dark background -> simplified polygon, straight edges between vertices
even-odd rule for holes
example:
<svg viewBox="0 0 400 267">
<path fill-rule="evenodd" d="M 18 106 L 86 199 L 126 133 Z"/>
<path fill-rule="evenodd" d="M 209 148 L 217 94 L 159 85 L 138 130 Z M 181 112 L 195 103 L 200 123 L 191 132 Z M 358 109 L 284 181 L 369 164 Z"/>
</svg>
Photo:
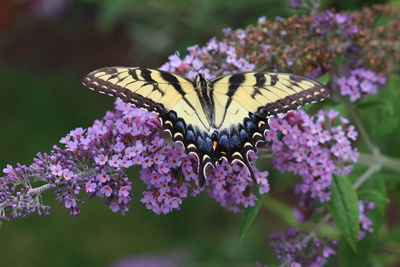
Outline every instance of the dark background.
<svg viewBox="0 0 400 267">
<path fill-rule="evenodd" d="M 77 127 L 88 127 L 95 119 L 100 118 L 113 107 L 113 99 L 108 97 L 93 93 L 80 84 L 80 77 L 99 67 L 117 65 L 152 67 L 156 68 L 163 64 L 171 54 L 178 50 L 184 56 L 186 47 L 195 44 L 204 45 L 212 36 L 221 37 L 223 27 L 242 28 L 263 16 L 273 20 L 277 16 L 285 17 L 298 12 L 287 7 L 287 2 L 278 0 L 201 0 L 144 1 L 132 0 L 97 1 L 91 0 L 43 0 L 39 1 L 3 0 L 0 5 L 0 167 L 19 162 L 29 165 L 37 151 L 46 152 L 71 130 Z M 205 194 L 186 200 L 181 209 L 168 215 L 156 215 L 149 211 L 139 202 L 143 185 L 138 181 L 134 183 L 136 196 L 132 202 L 133 210 L 124 217 L 113 213 L 97 199 L 88 201 L 79 217 L 70 217 L 65 209 L 55 203 L 52 193 L 45 193 L 45 201 L 53 207 L 49 217 L 40 217 L 35 215 L 3 224 L 0 230 L 0 266 L 107 266 L 124 257 L 152 254 L 190 262 L 193 266 L 252 266 L 256 260 L 277 264 L 268 245 L 268 234 L 284 223 L 268 208 L 262 210 L 259 218 L 244 242 L 239 242 L 239 215 L 227 212 Z M 382 1 L 342 1 L 323 1 L 323 7 L 333 7 L 339 10 L 347 10 Z M 279 191 L 282 186 L 275 185 L 274 194 L 292 194 Z M 279 183 L 293 183 L 283 176 Z M 131 179 L 137 178 L 137 170 L 132 170 Z"/>
</svg>

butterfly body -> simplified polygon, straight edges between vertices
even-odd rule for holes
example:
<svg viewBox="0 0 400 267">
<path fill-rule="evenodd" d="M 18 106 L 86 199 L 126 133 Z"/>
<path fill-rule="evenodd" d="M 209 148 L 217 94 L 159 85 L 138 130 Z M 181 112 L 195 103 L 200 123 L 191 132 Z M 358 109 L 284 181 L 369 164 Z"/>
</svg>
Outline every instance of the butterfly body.
<svg viewBox="0 0 400 267">
<path fill-rule="evenodd" d="M 296 109 L 302 105 L 328 97 L 328 89 L 319 83 L 305 77 L 293 74 L 252 72 L 246 73 L 240 73 L 218 77 L 209 81 L 200 74 L 193 80 L 177 75 L 162 71 L 142 68 L 110 67 L 94 71 L 83 78 L 82 83 L 95 91 L 119 97 L 124 101 L 137 107 L 159 114 L 164 130 L 170 133 L 174 141 L 183 145 L 187 153 L 196 155 L 199 162 L 199 185 L 203 186 L 206 176 L 206 169 L 208 165 L 215 166 L 225 159 L 231 163 L 237 161 L 242 162 L 254 180 L 255 176 L 249 163 L 249 152 L 255 152 L 258 144 L 264 141 L 265 133 L 268 129 L 268 118 Z"/>
</svg>

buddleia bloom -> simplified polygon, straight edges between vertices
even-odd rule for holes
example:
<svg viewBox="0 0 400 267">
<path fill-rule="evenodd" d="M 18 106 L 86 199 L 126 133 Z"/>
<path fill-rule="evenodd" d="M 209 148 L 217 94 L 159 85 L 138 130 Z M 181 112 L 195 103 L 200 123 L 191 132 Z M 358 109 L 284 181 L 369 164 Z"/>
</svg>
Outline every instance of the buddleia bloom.
<svg viewBox="0 0 400 267">
<path fill-rule="evenodd" d="M 277 231 L 270 234 L 270 245 L 274 251 L 277 258 L 287 266 L 292 266 L 296 267 L 305 266 L 324 266 L 332 255 L 336 254 L 337 241 L 330 241 L 313 236 L 309 237 L 295 228 L 291 228 L 284 232 Z"/>
<path fill-rule="evenodd" d="M 18 165 L 14 167 L 9 165 L 3 170 L 6 175 L 0 178 L 0 219 L 4 220 L 10 217 L 23 217 L 33 212 L 48 214 L 50 208 L 42 203 L 41 191 L 55 188 L 56 197 L 60 204 L 70 211 L 71 216 L 80 214 L 79 206 L 84 202 L 78 198 L 80 193 L 84 192 L 91 198 L 100 196 L 113 212 L 119 212 L 123 214 L 129 210 L 129 203 L 133 196 L 133 183 L 128 178 L 126 170 L 135 165 L 142 166 L 140 178 L 147 186 L 141 200 L 147 207 L 158 214 L 162 213 L 166 214 L 175 209 L 179 209 L 186 197 L 198 195 L 202 189 L 198 187 L 198 160 L 184 153 L 184 149 L 180 145 L 170 142 L 160 130 L 160 120 L 155 114 L 135 108 L 118 99 L 115 104 L 115 112 L 107 112 L 103 119 L 95 121 L 93 125 L 87 129 L 77 128 L 59 141 L 65 148 L 54 146 L 50 154 L 39 153 L 30 166 Z M 211 196 L 223 205 L 234 211 L 253 205 L 257 195 L 267 193 L 269 189 L 266 172 L 255 171 L 259 188 L 255 193 L 252 188 L 253 182 L 248 173 L 239 166 L 222 163 L 219 167 L 211 170 L 206 185 Z M 33 186 L 45 183 L 43 186 Z"/>
<path fill-rule="evenodd" d="M 387 80 L 385 76 L 379 75 L 376 72 L 362 68 L 356 68 L 358 69 L 351 70 L 349 74 L 342 76 L 337 79 L 337 83 L 339 88 L 342 95 L 349 96 L 351 101 L 353 102 L 361 98 L 365 94 L 372 94 L 376 93 L 378 89 L 383 87 Z"/>
<path fill-rule="evenodd" d="M 295 191 L 300 195 L 303 200 L 308 198 L 317 199 L 324 202 L 330 199 L 330 187 L 333 175 L 339 176 L 348 174 L 352 168 L 352 163 L 356 162 L 359 154 L 356 148 L 353 148 L 352 142 L 356 140 L 358 134 L 354 126 L 350 125 L 348 120 L 339 116 L 339 113 L 333 110 L 327 111 L 320 110 L 315 117 L 310 116 L 303 111 L 299 110 L 288 114 L 281 118 L 272 118 L 270 121 L 270 130 L 266 135 L 267 147 L 272 151 L 273 157 L 274 167 L 282 172 L 289 171 L 301 177 L 302 177 L 302 184 L 296 186 Z"/>
</svg>

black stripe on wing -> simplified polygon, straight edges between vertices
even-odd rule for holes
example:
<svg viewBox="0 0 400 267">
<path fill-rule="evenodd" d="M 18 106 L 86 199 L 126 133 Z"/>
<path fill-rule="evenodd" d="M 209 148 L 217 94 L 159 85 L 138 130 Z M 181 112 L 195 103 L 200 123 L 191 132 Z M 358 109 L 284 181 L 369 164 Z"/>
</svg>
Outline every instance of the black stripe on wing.
<svg viewBox="0 0 400 267">
<path fill-rule="evenodd" d="M 107 67 L 92 72 L 82 78 L 81 82 L 90 89 L 96 92 L 113 96 L 121 98 L 125 102 L 131 104 L 136 107 L 145 109 L 150 112 L 154 112 L 160 114 L 165 114 L 166 111 L 163 105 L 141 95 L 137 94 L 126 88 L 117 84 L 124 79 L 120 78 L 117 83 L 108 81 L 115 78 L 123 77 L 125 78 L 129 76 L 133 77 L 135 74 L 136 78 L 135 80 L 139 81 L 137 77 L 135 72 L 130 70 L 131 69 L 126 69 L 126 76 L 122 73 L 117 71 L 117 69 L 113 67 Z M 95 76 L 95 74 L 102 72 L 101 73 L 112 75 L 106 80 L 105 80 Z M 155 84 L 153 90 L 159 90 Z"/>
<path fill-rule="evenodd" d="M 260 106 L 257 110 L 256 114 L 261 117 L 268 118 L 277 116 L 297 109 L 306 104 L 313 103 L 328 98 L 330 95 L 329 89 L 317 81 L 315 81 L 303 76 L 293 74 L 289 74 L 289 79 L 285 80 L 293 86 L 299 87 L 300 83 L 305 81 L 313 84 L 313 86 L 309 88 L 299 92 L 295 92 L 290 86 L 286 88 L 293 91 L 293 93 L 287 96 L 272 103 L 269 103 L 264 106 Z M 271 87 L 279 81 L 279 75 L 271 75 Z M 255 88 L 255 90 L 268 90 L 265 85 L 260 88 Z"/>
</svg>

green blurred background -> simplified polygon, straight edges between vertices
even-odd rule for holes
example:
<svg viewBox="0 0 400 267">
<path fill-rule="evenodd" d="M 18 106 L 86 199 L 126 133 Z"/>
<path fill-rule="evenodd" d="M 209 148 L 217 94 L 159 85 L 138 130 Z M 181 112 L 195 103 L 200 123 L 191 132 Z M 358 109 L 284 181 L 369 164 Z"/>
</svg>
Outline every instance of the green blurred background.
<svg viewBox="0 0 400 267">
<path fill-rule="evenodd" d="M 18 163 L 29 164 L 37 151 L 46 152 L 71 130 L 77 127 L 86 127 L 113 107 L 113 99 L 87 90 L 80 83 L 80 77 L 96 68 L 115 65 L 140 66 L 156 68 L 166 61 L 169 55 L 178 50 L 184 56 L 186 47 L 195 44 L 204 45 L 212 36 L 221 37 L 223 27 L 242 28 L 263 16 L 272 19 L 276 16 L 286 17 L 299 12 L 287 8 L 287 1 L 275 0 L 174 0 L 170 1 L 106 0 L 40 0 L 34 1 L 6 0 L 0 2 L 0 152 L 0 166 Z M 268 210 L 263 210 L 244 242 L 239 242 L 239 215 L 227 212 L 205 194 L 186 200 L 181 210 L 168 215 L 156 215 L 146 209 L 139 201 L 143 185 L 139 181 L 134 183 L 136 196 L 132 202 L 133 210 L 124 217 L 113 213 L 97 199 L 88 201 L 82 208 L 82 215 L 70 218 L 66 210 L 54 202 L 52 193 L 47 193 L 44 200 L 53 207 L 51 215 L 47 217 L 32 216 L 3 224 L 0 230 L 0 266 L 108 266 L 124 257 L 153 254 L 158 256 L 173 255 L 187 262 L 186 266 L 253 266 L 255 261 L 277 265 L 268 245 L 268 234 L 280 226 L 285 227 L 281 220 Z M 344 10 L 359 8 L 363 6 L 385 1 L 342 1 L 323 1 L 324 6 Z M 283 177 L 278 185 L 274 183 L 272 195 L 287 195 L 288 202 L 293 201 L 290 191 L 284 191 L 282 184 L 294 182 Z M 131 170 L 131 179 L 137 179 L 137 170 Z"/>
</svg>

